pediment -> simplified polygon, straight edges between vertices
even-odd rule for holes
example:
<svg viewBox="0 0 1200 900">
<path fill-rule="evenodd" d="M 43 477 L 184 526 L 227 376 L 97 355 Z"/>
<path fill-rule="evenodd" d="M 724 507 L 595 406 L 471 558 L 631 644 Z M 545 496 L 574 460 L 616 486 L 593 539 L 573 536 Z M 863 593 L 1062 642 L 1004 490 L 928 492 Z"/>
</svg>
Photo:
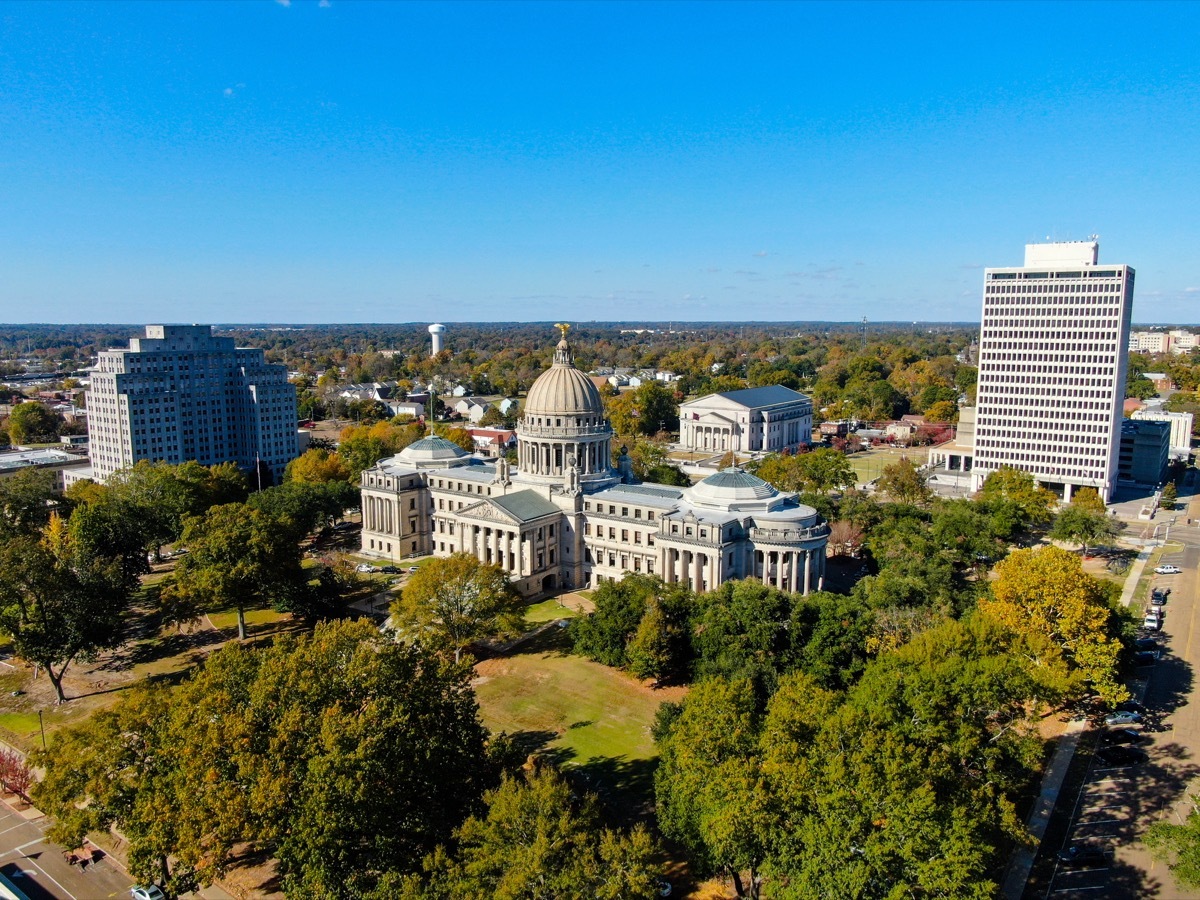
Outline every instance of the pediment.
<svg viewBox="0 0 1200 900">
<path fill-rule="evenodd" d="M 460 518 L 467 518 L 476 520 L 500 522 L 509 525 L 521 525 L 520 520 L 498 507 L 489 500 L 483 500 L 457 511 L 456 516 Z"/>
</svg>

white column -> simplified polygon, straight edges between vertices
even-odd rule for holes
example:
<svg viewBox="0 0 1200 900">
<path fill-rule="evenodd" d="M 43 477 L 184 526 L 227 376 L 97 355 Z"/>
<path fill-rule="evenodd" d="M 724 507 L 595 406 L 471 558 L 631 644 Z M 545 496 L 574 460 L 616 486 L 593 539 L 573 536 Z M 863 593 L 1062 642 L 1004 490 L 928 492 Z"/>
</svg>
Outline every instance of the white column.
<svg viewBox="0 0 1200 900">
<path fill-rule="evenodd" d="M 807 548 L 804 552 L 804 583 L 803 592 L 807 596 L 810 592 L 810 587 L 812 570 L 811 561 L 811 553 Z"/>
</svg>

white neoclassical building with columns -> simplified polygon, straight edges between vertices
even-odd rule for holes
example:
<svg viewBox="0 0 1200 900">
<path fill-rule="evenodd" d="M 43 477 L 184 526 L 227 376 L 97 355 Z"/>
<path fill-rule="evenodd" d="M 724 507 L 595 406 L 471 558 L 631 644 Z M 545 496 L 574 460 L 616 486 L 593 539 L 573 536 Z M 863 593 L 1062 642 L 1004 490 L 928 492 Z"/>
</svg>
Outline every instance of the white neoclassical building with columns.
<svg viewBox="0 0 1200 900">
<path fill-rule="evenodd" d="M 785 590 L 805 593 L 822 587 L 829 528 L 813 508 L 736 467 L 721 471 L 688 488 L 640 483 L 633 478 L 628 456 L 622 451 L 616 470 L 611 467 L 613 434 L 594 383 L 574 366 L 565 326 L 551 366 L 531 387 L 518 428 L 518 465 L 514 469 L 504 460 L 484 460 L 439 437 L 424 438 L 362 473 L 363 522 L 362 553 L 392 562 L 419 555 L 467 552 L 507 570 L 521 594 L 531 597 L 561 589 L 588 587 L 633 572 L 652 574 L 703 592 L 731 579 L 754 578 Z"/>
</svg>

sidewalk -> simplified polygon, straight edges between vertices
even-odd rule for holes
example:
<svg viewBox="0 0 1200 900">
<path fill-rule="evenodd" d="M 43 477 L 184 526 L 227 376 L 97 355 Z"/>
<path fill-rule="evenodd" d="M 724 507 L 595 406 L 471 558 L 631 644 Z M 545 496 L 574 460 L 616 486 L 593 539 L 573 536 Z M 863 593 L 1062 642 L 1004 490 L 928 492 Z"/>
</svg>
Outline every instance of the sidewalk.
<svg viewBox="0 0 1200 900">
<path fill-rule="evenodd" d="M 1125 607 L 1129 607 L 1146 565 L 1152 553 L 1158 546 L 1154 546 L 1145 546 L 1140 550 L 1136 559 L 1129 570 L 1120 599 L 1120 604 Z"/>
<path fill-rule="evenodd" d="M 1040 795 L 1027 821 L 1030 833 L 1037 843 L 1031 847 L 1020 847 L 1013 854 L 1001 888 L 1001 896 L 1008 900 L 1020 900 L 1025 888 L 1044 835 L 1081 735 L 1087 726 L 1086 719 L 1073 719 L 1068 724 L 1065 733 L 1060 737 L 1054 754 L 1042 780 Z"/>
</svg>

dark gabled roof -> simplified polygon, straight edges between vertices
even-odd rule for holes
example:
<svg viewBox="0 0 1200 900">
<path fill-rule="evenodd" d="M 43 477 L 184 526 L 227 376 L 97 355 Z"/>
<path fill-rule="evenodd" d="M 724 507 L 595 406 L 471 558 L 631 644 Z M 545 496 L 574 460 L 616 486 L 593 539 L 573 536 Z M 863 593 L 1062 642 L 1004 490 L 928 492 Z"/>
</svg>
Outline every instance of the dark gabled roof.
<svg viewBox="0 0 1200 900">
<path fill-rule="evenodd" d="M 559 514 L 562 510 L 533 490 L 524 490 L 503 496 L 490 498 L 492 503 L 522 522 L 526 522 L 554 514 Z"/>
<path fill-rule="evenodd" d="M 781 385 L 769 385 L 760 387 L 718 393 L 719 396 L 750 408 L 757 408 L 773 406 L 808 399 L 805 395 Z"/>
</svg>

